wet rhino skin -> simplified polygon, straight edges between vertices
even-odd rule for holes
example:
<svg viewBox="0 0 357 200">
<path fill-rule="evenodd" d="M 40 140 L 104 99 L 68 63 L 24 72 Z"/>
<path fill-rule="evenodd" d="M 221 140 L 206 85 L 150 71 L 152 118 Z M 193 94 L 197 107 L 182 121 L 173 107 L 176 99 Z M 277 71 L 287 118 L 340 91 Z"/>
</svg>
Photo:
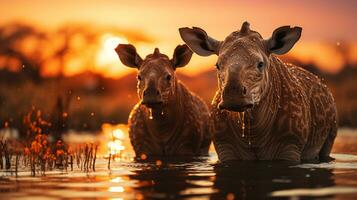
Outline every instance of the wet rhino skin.
<svg viewBox="0 0 357 200">
<path fill-rule="evenodd" d="M 150 119 L 150 113 L 148 108 L 138 103 L 132 110 L 128 120 L 129 128 L 129 134 L 132 145 L 137 156 L 140 156 L 144 154 L 148 156 L 190 156 L 207 155 L 212 136 L 213 128 L 213 124 L 209 116 L 209 109 L 203 100 L 188 90 L 185 85 L 175 79 L 176 83 L 175 99 L 169 102 L 169 105 L 164 106 L 164 115 L 161 115 L 161 111 L 153 109 L 152 112 L 153 119 Z"/>
<path fill-rule="evenodd" d="M 288 161 L 317 160 L 324 161 L 330 159 L 329 155 L 335 138 L 337 133 L 337 112 L 335 103 L 331 93 L 318 77 L 307 71 L 299 67 L 289 64 L 284 63 L 274 55 L 270 55 L 270 61 L 271 65 L 268 67 L 270 79 L 270 84 L 266 96 L 261 99 L 260 104 L 245 112 L 245 123 L 244 136 L 243 138 L 242 119 L 242 114 L 218 109 L 217 107 L 221 97 L 221 91 L 218 90 L 212 102 L 213 107 L 211 113 L 214 122 L 215 130 L 213 137 L 213 141 L 220 161 L 239 160 L 284 160 Z"/>
</svg>

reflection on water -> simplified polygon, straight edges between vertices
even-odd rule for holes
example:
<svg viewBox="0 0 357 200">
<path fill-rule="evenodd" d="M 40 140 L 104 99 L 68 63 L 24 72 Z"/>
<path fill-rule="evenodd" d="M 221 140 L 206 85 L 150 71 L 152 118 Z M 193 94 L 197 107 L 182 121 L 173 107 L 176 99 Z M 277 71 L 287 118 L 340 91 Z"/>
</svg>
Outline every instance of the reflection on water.
<svg viewBox="0 0 357 200">
<path fill-rule="evenodd" d="M 290 165 L 280 163 L 258 162 L 260 163 L 252 162 L 242 162 L 238 163 L 233 163 L 228 166 L 217 166 L 215 169 L 216 175 L 216 179 L 213 186 L 218 189 L 220 193 L 212 195 L 213 199 L 220 199 L 223 195 L 232 194 L 239 199 L 248 199 L 265 198 L 273 191 L 274 191 L 296 188 L 330 187 L 335 185 L 333 177 L 332 179 L 333 173 L 331 169 L 319 169 L 291 167 Z"/>
<path fill-rule="evenodd" d="M 55 171 L 46 172 L 45 176 L 31 177 L 30 171 L 20 170 L 17 177 L 9 172 L 0 171 L 0 199 L 56 199 L 73 198 L 78 199 L 85 198 L 108 199 L 191 199 L 251 199 L 284 198 L 298 199 L 302 197 L 312 199 L 357 199 L 357 156 L 352 154 L 332 154 L 337 160 L 329 163 L 290 165 L 286 163 L 276 162 L 235 162 L 223 165 L 216 163 L 217 158 L 215 152 L 208 157 L 185 160 L 157 158 L 139 162 L 132 159 L 118 159 L 112 163 L 111 170 L 107 170 L 107 159 L 103 158 L 98 159 L 95 172 L 85 173 L 77 169 L 73 172 Z M 117 133 L 117 138 L 122 137 L 121 133 Z M 339 149 L 334 151 L 339 153 Z"/>
<path fill-rule="evenodd" d="M 178 198 L 191 199 L 258 199 L 280 197 L 308 196 L 310 198 L 357 198 L 357 169 L 355 165 L 350 168 L 326 167 L 322 164 L 305 164 L 292 166 L 284 163 L 264 162 L 239 162 L 220 165 L 213 163 L 215 154 L 210 157 L 193 159 L 188 162 L 173 159 L 169 160 L 161 159 L 162 164 L 158 166 L 155 160 L 146 162 L 124 161 L 113 162 L 112 170 L 106 170 L 106 159 L 100 159 L 97 168 L 97 172 L 85 173 L 78 171 L 66 173 L 56 171 L 40 177 L 30 177 L 30 174 L 20 173 L 17 178 L 7 173 L 2 173 L 0 180 L 0 199 L 33 199 L 37 198 L 48 199 L 77 198 L 122 199 L 174 199 Z M 349 163 L 353 164 L 356 160 L 352 160 L 353 156 L 344 154 L 335 154 L 339 160 L 329 164 Z"/>
<path fill-rule="evenodd" d="M 344 194 L 355 193 L 357 192 L 357 188 L 351 187 L 327 187 L 323 188 L 305 189 L 292 189 L 276 191 L 272 192 L 270 196 L 277 197 L 281 197 L 298 196 L 296 195 L 303 196 L 330 196 L 336 194 Z"/>
</svg>

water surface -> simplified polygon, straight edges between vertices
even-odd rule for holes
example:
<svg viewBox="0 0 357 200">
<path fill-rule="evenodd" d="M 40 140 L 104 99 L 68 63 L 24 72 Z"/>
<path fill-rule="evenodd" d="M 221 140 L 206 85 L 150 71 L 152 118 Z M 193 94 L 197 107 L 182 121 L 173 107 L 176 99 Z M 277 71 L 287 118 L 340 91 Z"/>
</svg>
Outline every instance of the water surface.
<svg viewBox="0 0 357 200">
<path fill-rule="evenodd" d="M 86 173 L 76 169 L 72 172 L 58 170 L 34 177 L 28 171 L 20 170 L 17 177 L 9 172 L 0 172 L 0 199 L 67 199 L 72 198 L 79 199 L 83 198 L 96 199 L 230 199 L 264 199 L 268 198 L 297 199 L 357 199 L 357 155 L 352 145 L 357 144 L 349 139 L 347 145 L 339 144 L 345 140 L 338 138 L 333 156 L 336 160 L 329 163 L 291 165 L 277 162 L 240 162 L 223 165 L 216 165 L 217 157 L 213 151 L 209 157 L 198 158 L 187 161 L 178 160 L 174 158 L 167 160 L 162 159 L 143 162 L 129 161 L 116 161 L 112 163 L 111 170 L 107 170 L 107 160 L 103 158 L 98 159 L 95 172 Z M 338 137 L 348 137 L 348 135 Z"/>
</svg>

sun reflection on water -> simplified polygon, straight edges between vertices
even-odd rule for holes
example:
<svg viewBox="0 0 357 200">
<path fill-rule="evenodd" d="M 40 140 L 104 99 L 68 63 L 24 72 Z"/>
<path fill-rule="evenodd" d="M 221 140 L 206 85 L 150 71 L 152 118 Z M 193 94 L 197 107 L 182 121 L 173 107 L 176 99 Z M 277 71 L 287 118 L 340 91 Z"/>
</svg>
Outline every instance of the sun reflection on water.
<svg viewBox="0 0 357 200">
<path fill-rule="evenodd" d="M 134 153 L 131 146 L 130 141 L 128 134 L 128 129 L 127 125 L 123 124 L 115 125 L 107 124 L 103 124 L 102 127 L 102 136 L 104 136 L 103 140 L 101 142 L 105 148 L 101 149 L 104 154 L 106 158 L 110 157 L 115 160 L 126 160 L 131 161 L 134 154 Z"/>
<path fill-rule="evenodd" d="M 122 141 L 118 139 L 113 140 L 115 141 L 111 141 L 108 143 L 109 153 L 112 155 L 116 155 L 121 153 L 121 151 L 122 151 L 126 148 L 122 145 Z"/>
<path fill-rule="evenodd" d="M 125 191 L 124 187 L 120 186 L 113 186 L 109 187 L 108 191 L 110 192 L 121 193 Z"/>
<path fill-rule="evenodd" d="M 121 177 L 116 177 L 112 179 L 111 178 L 110 182 L 117 183 L 124 182 L 123 178 Z"/>
<path fill-rule="evenodd" d="M 112 131 L 113 137 L 117 138 L 118 139 L 124 139 L 124 132 L 119 128 L 117 129 L 116 129 Z"/>
</svg>

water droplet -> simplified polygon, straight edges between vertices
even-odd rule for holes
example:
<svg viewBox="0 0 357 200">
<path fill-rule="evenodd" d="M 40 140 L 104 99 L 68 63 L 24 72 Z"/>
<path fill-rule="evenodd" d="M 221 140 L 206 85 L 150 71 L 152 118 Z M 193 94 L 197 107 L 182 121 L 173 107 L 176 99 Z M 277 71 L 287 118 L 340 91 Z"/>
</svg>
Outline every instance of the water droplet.
<svg viewBox="0 0 357 200">
<path fill-rule="evenodd" d="M 242 115 L 240 115 L 242 123 L 241 127 L 242 131 L 242 137 L 245 137 L 245 126 L 244 117 L 245 119 L 244 114 L 245 112 L 244 111 L 240 113 Z"/>
<path fill-rule="evenodd" d="M 149 119 L 151 119 L 152 121 L 153 117 L 152 110 L 153 109 L 149 108 Z"/>
</svg>

